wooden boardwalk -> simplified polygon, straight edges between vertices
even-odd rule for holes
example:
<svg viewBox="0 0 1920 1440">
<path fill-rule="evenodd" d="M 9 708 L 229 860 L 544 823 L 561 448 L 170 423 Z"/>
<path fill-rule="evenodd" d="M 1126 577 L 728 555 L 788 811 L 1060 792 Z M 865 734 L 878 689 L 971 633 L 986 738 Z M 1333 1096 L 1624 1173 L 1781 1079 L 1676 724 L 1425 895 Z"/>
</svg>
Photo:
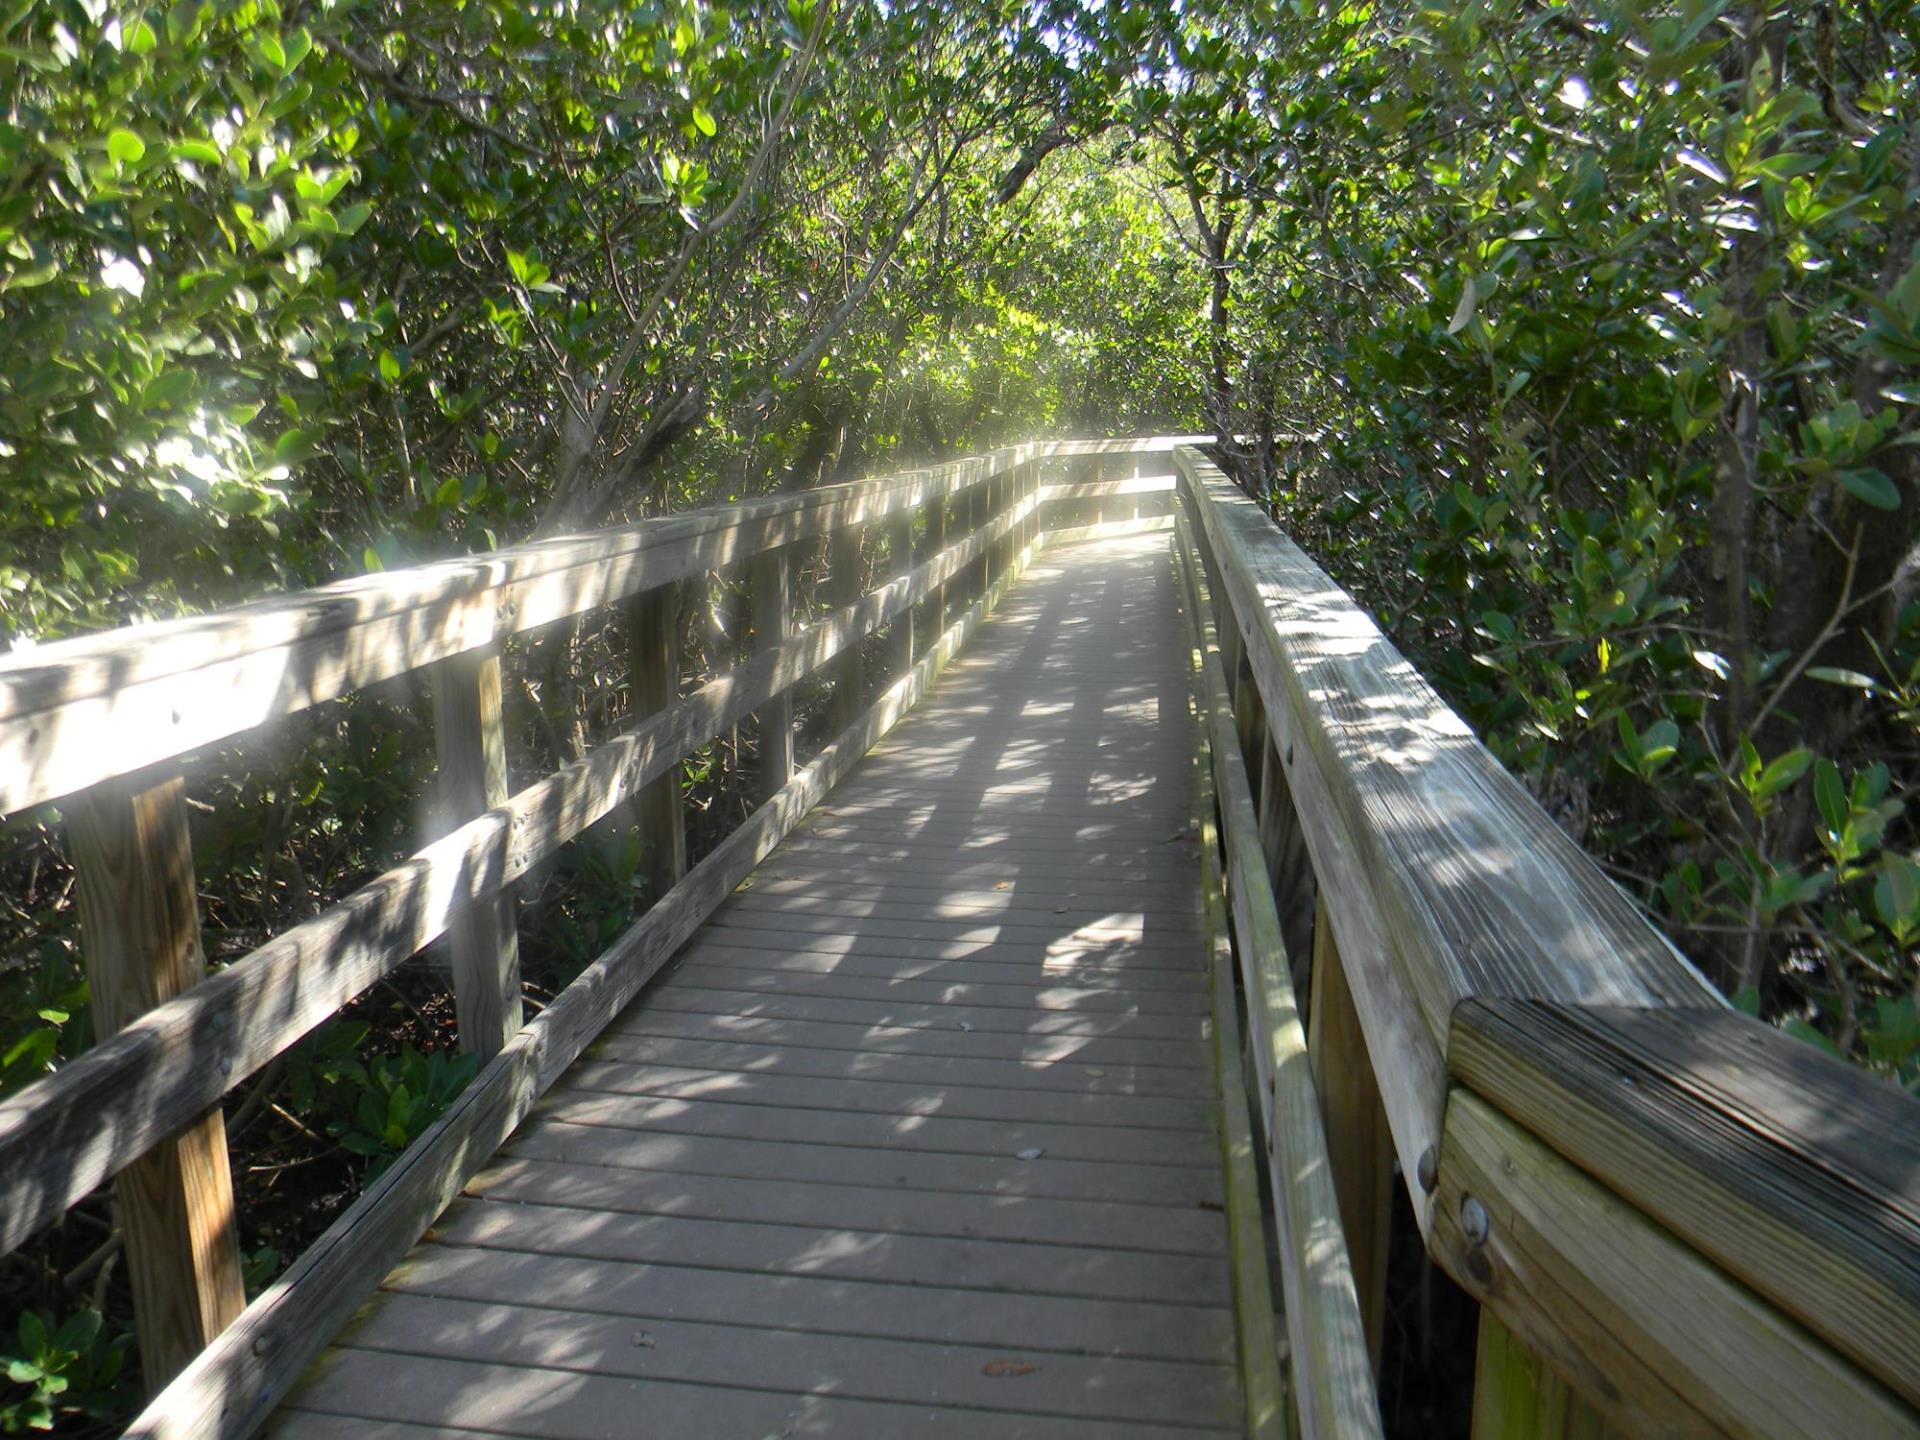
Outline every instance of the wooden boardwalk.
<svg viewBox="0 0 1920 1440">
<path fill-rule="evenodd" d="M 767 861 L 573 1070 L 366 1307 L 275 1422 L 286 1440 L 444 1435 L 737 1437 L 790 1436 L 1146 1437 L 1238 1432 L 1242 1427 L 1206 967 L 1199 931 L 1186 652 L 1163 536 L 1074 545 L 1045 552 L 931 695 Z"/>
</svg>

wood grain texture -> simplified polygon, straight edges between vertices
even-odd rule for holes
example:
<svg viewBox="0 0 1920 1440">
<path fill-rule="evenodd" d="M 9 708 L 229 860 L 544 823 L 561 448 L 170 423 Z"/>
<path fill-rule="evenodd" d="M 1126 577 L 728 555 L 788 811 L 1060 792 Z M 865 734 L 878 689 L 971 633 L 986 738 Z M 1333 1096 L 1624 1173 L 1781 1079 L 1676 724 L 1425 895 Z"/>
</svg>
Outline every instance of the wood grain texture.
<svg viewBox="0 0 1920 1440">
<path fill-rule="evenodd" d="M 920 698 L 997 603 L 1005 587 L 981 599 L 908 674 L 897 681 L 779 794 L 758 809 L 489 1062 L 443 1116 L 387 1169 L 316 1243 L 138 1417 L 126 1433 L 141 1440 L 200 1440 L 247 1435 L 258 1426 L 374 1287 L 523 1120 L 540 1097 L 752 869 Z"/>
<path fill-rule="evenodd" d="M 1453 1004 L 1470 996 L 1520 995 L 1584 1003 L 1699 1005 L 1718 1003 L 1717 993 L 1504 770 L 1364 613 L 1198 451 L 1180 449 L 1175 460 L 1217 563 L 1279 748 L 1296 756 L 1288 770 L 1305 817 L 1317 808 L 1302 792 L 1296 772 L 1314 770 L 1326 805 L 1356 847 L 1397 969 L 1417 999 L 1435 1044 L 1444 1044 Z M 1330 884 L 1321 853 L 1327 841 L 1308 832 L 1317 872 Z"/>
<path fill-rule="evenodd" d="M 1333 1181 L 1354 1271 L 1355 1284 L 1375 1376 L 1380 1370 L 1387 1299 L 1388 1249 L 1393 1202 L 1392 1141 L 1374 1072 L 1340 956 L 1332 915 L 1322 906 L 1314 926 L 1308 1037 L 1311 1065 L 1328 1139 Z"/>
<path fill-rule="evenodd" d="M 1920 1415 L 1847 1360 L 1467 1090 L 1453 1091 L 1441 1158 L 1432 1249 L 1442 1266 L 1622 1434 L 1637 1436 L 1831 1437 L 1838 1425 L 1849 1437 L 1920 1436 Z M 1485 1240 L 1477 1243 L 1464 1217 L 1470 1199 L 1486 1213 Z"/>
<path fill-rule="evenodd" d="M 1317 765 L 1302 763 L 1297 735 L 1304 718 L 1312 718 L 1311 698 L 1287 690 L 1286 670 L 1278 647 L 1265 644 L 1266 626 L 1251 631 L 1253 645 L 1238 623 L 1227 623 L 1257 590 L 1229 591 L 1224 562 L 1209 531 L 1198 519 L 1208 498 L 1183 480 L 1182 509 L 1177 524 L 1187 538 L 1181 548 L 1198 552 L 1199 564 L 1191 572 L 1209 577 L 1208 598 L 1223 666 L 1230 675 L 1236 659 L 1259 670 L 1267 694 L 1289 696 L 1293 709 L 1267 711 L 1272 750 L 1281 757 L 1295 809 L 1304 830 L 1316 882 L 1341 936 L 1342 958 L 1370 1054 L 1393 1056 L 1393 1062 L 1376 1072 L 1402 1173 L 1424 1236 L 1430 1223 L 1429 1198 L 1417 1188 L 1419 1157 L 1430 1148 L 1437 1153 L 1448 1087 L 1442 1048 L 1429 1029 L 1387 939 L 1391 917 L 1381 909 L 1374 878 Z M 1252 518 L 1265 527 L 1265 518 L 1255 509 Z M 1255 535 L 1246 544 L 1265 543 Z"/>
<path fill-rule="evenodd" d="M 1482 1308 L 1479 1324 L 1470 1440 L 1604 1440 L 1607 1429 L 1599 1414 L 1579 1398 L 1547 1365 L 1525 1347 L 1490 1310 Z"/>
<path fill-rule="evenodd" d="M 910 574 L 915 565 L 913 541 L 915 520 L 914 511 L 904 511 L 884 522 L 885 564 L 893 578 Z M 904 673 L 912 666 L 914 651 L 914 617 L 910 610 L 895 617 L 887 630 L 885 671 L 890 678 Z"/>
<path fill-rule="evenodd" d="M 1206 586 L 1189 543 L 1179 546 L 1204 700 L 1202 709 L 1221 820 L 1224 869 L 1264 1124 L 1269 1174 L 1279 1238 L 1295 1402 L 1304 1436 L 1379 1437 L 1382 1427 L 1364 1323 L 1360 1311 L 1311 1065 L 1259 833 L 1257 814 L 1242 755 Z"/>
<path fill-rule="evenodd" d="M 501 660 L 492 648 L 459 654 L 432 667 L 439 792 L 444 818 L 458 826 L 506 803 L 508 789 L 502 709 Z M 517 923 L 512 898 L 501 891 L 456 904 L 447 922 L 460 1047 L 487 1060 L 497 1053 L 522 1023 L 521 984 Z"/>
<path fill-rule="evenodd" d="M 1722 1009 L 1649 1011 L 1490 1000 L 1460 1007 L 1449 1057 L 1455 1075 L 1575 1164 L 1629 1200 L 1915 1404 L 1920 1406 L 1920 1105 L 1890 1085 L 1744 1015 Z"/>
<path fill-rule="evenodd" d="M 864 553 L 865 527 L 846 527 L 831 535 L 826 550 L 827 575 L 823 587 L 829 606 L 844 607 L 853 604 L 865 589 Z M 832 691 L 828 706 L 830 727 L 836 731 L 844 727 L 861 710 L 865 680 L 863 647 L 855 645 L 842 651 L 826 671 Z"/>
<path fill-rule="evenodd" d="M 206 973 L 183 779 L 173 770 L 110 781 L 80 796 L 67 807 L 67 829 L 76 867 L 83 948 L 97 1033 L 104 1039 L 198 983 Z M 144 1374 L 150 1393 L 157 1391 L 242 1312 L 245 1303 L 223 1117 L 216 1107 L 129 1161 L 115 1182 Z"/>
</svg>

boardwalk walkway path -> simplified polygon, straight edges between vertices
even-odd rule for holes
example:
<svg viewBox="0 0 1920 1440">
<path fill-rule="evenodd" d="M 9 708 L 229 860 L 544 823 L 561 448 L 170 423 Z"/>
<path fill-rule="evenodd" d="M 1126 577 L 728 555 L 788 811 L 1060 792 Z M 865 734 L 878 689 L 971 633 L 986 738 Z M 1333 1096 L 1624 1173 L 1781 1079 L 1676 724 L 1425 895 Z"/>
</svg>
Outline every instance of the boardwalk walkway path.
<svg viewBox="0 0 1920 1440">
<path fill-rule="evenodd" d="M 759 869 L 647 993 L 620 1017 L 386 1284 L 279 1417 L 275 1433 L 293 1440 L 443 1435 L 736 1437 L 791 1436 L 1142 1437 L 1226 1433 L 1242 1426 L 1204 963 L 1198 928 L 1186 655 L 1163 536 L 1066 546 L 1044 553 L 932 694 Z"/>
</svg>

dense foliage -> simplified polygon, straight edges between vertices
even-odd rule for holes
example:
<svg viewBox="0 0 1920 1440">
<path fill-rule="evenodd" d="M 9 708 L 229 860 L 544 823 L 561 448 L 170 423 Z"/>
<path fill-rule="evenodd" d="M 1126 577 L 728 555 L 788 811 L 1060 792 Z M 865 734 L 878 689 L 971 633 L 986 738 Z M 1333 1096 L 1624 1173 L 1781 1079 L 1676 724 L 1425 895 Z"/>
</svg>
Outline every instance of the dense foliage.
<svg viewBox="0 0 1920 1440">
<path fill-rule="evenodd" d="M 1910 0 L 1795 7 L 1707 0 L 1409 4 L 756 0 L 728 9 L 702 0 L 24 0 L 0 22 L 0 650 L 426 557 L 1053 434 L 1215 428 L 1233 473 L 1376 611 L 1504 760 L 1741 1004 L 1920 1089 L 1920 876 L 1909 794 L 1920 775 L 1920 623 L 1910 562 L 1920 501 L 1920 20 Z M 306 916 L 419 842 L 432 766 L 420 687 L 323 708 L 194 772 L 195 843 L 215 962 Z M 464 1083 L 432 969 L 387 984 L 233 1097 L 253 1278 L 262 1279 Z M 131 1393 L 112 1218 L 104 1201 L 7 1266 L 23 1303 L 0 1428 L 99 1426 Z M 0 1093 L 31 1081 L 91 1040 L 59 817 L 43 810 L 0 829 Z M 623 715 L 616 646 L 581 626 L 515 651 L 515 766 L 549 770 Z M 631 914 L 632 837 L 597 836 L 522 889 L 530 977 L 557 985 Z M 689 623 L 699 667 L 726 663 L 725 585 Z M 721 746 L 688 773 L 698 805 L 731 805 Z"/>
</svg>

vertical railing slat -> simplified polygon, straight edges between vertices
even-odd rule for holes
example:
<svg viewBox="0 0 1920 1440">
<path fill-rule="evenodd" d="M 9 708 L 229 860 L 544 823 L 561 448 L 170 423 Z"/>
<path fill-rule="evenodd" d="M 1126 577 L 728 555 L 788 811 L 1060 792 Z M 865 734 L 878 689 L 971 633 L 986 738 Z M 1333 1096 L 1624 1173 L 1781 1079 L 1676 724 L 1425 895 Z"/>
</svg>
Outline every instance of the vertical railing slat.
<svg viewBox="0 0 1920 1440">
<path fill-rule="evenodd" d="M 644 591 L 629 602 L 626 615 L 630 718 L 638 722 L 678 700 L 680 608 L 686 587 L 669 584 Z M 680 880 L 687 868 L 684 805 L 678 766 L 645 785 L 636 798 L 635 815 L 641 834 L 640 873 L 649 903 L 657 903 Z"/>
<path fill-rule="evenodd" d="M 459 825 L 506 802 L 508 792 L 502 705 L 501 662 L 497 649 L 489 647 L 456 654 L 432 667 L 440 791 L 447 825 Z M 522 1014 L 518 935 L 511 897 L 498 891 L 461 906 L 454 914 L 448 935 L 460 1047 L 487 1060 L 497 1053 L 521 1026 Z"/>
<path fill-rule="evenodd" d="M 781 547 L 756 556 L 750 566 L 753 652 L 757 654 L 779 645 L 791 632 L 791 547 Z M 766 799 L 779 791 L 791 780 L 794 768 L 793 706 L 791 689 L 781 691 L 760 708 L 759 798 Z"/>
<path fill-rule="evenodd" d="M 102 783 L 68 801 L 64 812 L 77 872 L 78 901 L 95 1030 L 102 1042 L 147 1011 L 195 986 L 206 974 L 183 778 L 175 767 Z M 223 1112 L 217 1107 L 122 1170 L 115 1186 L 146 1385 L 155 1394 L 246 1308 Z"/>
</svg>

